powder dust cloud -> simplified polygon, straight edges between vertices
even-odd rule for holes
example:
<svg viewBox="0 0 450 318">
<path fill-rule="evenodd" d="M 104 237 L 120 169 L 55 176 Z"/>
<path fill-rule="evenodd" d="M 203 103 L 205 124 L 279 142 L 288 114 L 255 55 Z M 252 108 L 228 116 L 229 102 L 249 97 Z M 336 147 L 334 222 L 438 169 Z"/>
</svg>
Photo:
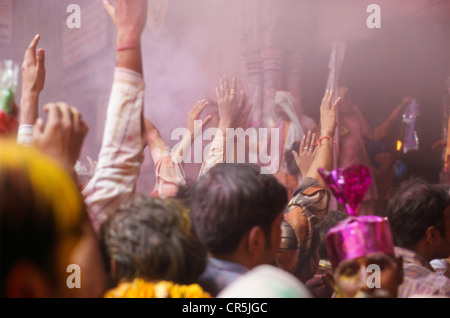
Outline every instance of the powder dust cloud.
<svg viewBox="0 0 450 318">
<path fill-rule="evenodd" d="M 346 49 L 340 80 L 351 86 L 354 98 L 372 125 L 379 125 L 405 96 L 415 97 L 421 106 L 422 113 L 417 122 L 420 145 L 419 151 L 402 157 L 412 173 L 436 182 L 442 166 L 442 152 L 431 150 L 434 143 L 443 138 L 445 81 L 450 74 L 450 1 L 412 0 L 391 1 L 309 0 L 149 0 L 149 17 L 142 44 L 146 85 L 145 116 L 157 126 L 166 142 L 172 146 L 178 142 L 170 140 L 171 132 L 178 127 L 185 127 L 189 110 L 201 99 L 215 100 L 215 89 L 222 75 L 237 76 L 240 89 L 250 92 L 255 76 L 250 51 L 257 50 L 263 52 L 262 70 L 282 70 L 297 78 L 298 84 L 286 79 L 276 84 L 266 78 L 264 84 L 272 88 L 293 88 L 306 114 L 319 121 L 319 107 L 329 72 L 328 66 L 332 46 L 335 41 L 346 42 Z M 64 101 L 79 108 L 90 127 L 81 158 L 85 165 L 87 156 L 96 160 L 101 142 L 105 112 L 114 71 L 115 31 L 113 25 L 103 10 L 102 1 L 82 0 L 0 0 L 0 7 L 10 7 L 12 12 L 0 11 L 0 26 L 0 59 L 11 59 L 20 65 L 26 48 L 36 33 L 41 35 L 40 47 L 46 50 L 46 84 L 40 100 L 40 115 L 44 116 L 42 107 L 46 102 Z M 153 164 L 150 155 L 147 151 L 138 188 L 142 192 L 149 192 L 154 184 Z M 81 28 L 69 30 L 66 21 L 70 14 L 67 9 L 70 4 L 78 4 L 81 10 Z M 372 29 L 367 27 L 367 7 L 374 3 L 380 7 L 381 27 Z M 188 177 L 195 179 L 199 166 L 186 167 Z M 393 138 L 400 133 L 401 120 L 394 125 Z M 268 102 L 256 106 L 262 110 L 270 104 L 270 97 Z M 20 102 L 20 90 L 15 101 Z M 288 55 L 295 59 L 287 60 Z"/>
</svg>

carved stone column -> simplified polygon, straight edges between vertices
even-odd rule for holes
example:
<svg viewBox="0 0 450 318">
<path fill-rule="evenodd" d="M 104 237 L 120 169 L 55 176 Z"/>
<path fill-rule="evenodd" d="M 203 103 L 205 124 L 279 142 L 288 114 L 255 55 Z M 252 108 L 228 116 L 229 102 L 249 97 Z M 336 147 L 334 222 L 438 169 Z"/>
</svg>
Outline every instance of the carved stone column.
<svg viewBox="0 0 450 318">
<path fill-rule="evenodd" d="M 264 117 L 264 122 L 266 127 L 273 127 L 276 121 L 276 118 L 274 114 L 274 107 L 275 105 L 274 100 L 275 92 L 279 90 L 284 90 L 284 55 L 281 49 L 274 47 L 267 47 L 262 50 L 263 66 L 263 73 L 264 93 L 263 91 L 264 103 L 263 111 Z"/>
<path fill-rule="evenodd" d="M 291 50 L 287 53 L 286 60 L 285 70 L 286 86 L 286 90 L 292 93 L 299 103 L 299 105 L 302 105 L 301 74 L 302 76 L 301 70 L 301 66 L 302 58 L 300 49 L 294 49 L 296 50 Z M 297 112 L 300 116 L 298 109 Z"/>
<path fill-rule="evenodd" d="M 264 123 L 263 106 L 264 106 L 263 101 L 263 73 L 262 60 L 261 53 L 259 49 L 254 49 L 244 53 L 245 55 L 248 73 L 248 86 L 249 102 L 253 105 L 251 117 L 250 119 L 251 121 L 250 125 L 253 127 L 262 127 Z"/>
</svg>

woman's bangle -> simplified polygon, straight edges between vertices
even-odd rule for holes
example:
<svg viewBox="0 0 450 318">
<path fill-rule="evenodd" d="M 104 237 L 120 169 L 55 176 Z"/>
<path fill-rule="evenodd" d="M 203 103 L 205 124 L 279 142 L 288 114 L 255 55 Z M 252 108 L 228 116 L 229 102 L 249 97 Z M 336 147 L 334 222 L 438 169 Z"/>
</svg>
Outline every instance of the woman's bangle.
<svg viewBox="0 0 450 318">
<path fill-rule="evenodd" d="M 324 137 L 319 138 L 319 140 L 318 140 L 316 145 L 318 146 L 322 145 L 322 140 L 329 140 L 333 143 L 335 143 L 335 142 L 331 137 L 327 136 L 322 136 Z"/>
<path fill-rule="evenodd" d="M 135 44 L 137 45 L 123 46 L 118 46 L 116 50 L 119 51 L 129 50 L 139 48 L 142 46 L 139 44 Z"/>
</svg>

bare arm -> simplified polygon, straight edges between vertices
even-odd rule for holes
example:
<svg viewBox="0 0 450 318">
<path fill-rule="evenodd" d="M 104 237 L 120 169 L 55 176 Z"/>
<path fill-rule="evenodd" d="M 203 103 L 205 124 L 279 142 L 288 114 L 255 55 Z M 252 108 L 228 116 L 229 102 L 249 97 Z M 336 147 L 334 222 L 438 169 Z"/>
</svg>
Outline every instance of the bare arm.
<svg viewBox="0 0 450 318">
<path fill-rule="evenodd" d="M 216 164 L 219 163 L 226 162 L 227 156 L 226 150 L 227 148 L 227 143 L 233 144 L 236 141 L 227 136 L 227 129 L 232 128 L 245 127 L 251 107 L 248 104 L 248 99 L 247 95 L 243 90 L 237 97 L 236 88 L 236 79 L 234 76 L 230 84 L 227 77 L 225 76 L 220 79 L 220 85 L 216 89 L 216 94 L 218 99 L 219 121 L 218 133 L 216 134 L 209 153 L 202 166 L 199 175 L 203 174 Z"/>
<path fill-rule="evenodd" d="M 353 104 L 352 106 L 352 110 L 354 111 L 358 118 L 360 123 L 361 123 L 361 133 L 364 138 L 368 139 L 372 139 L 373 137 L 373 131 L 371 126 L 368 122 L 364 115 L 361 112 L 361 111 L 357 105 Z"/>
<path fill-rule="evenodd" d="M 44 110 L 48 113 L 48 118 L 47 122 L 40 118 L 37 119 L 33 129 L 33 146 L 54 159 L 62 166 L 73 176 L 76 181 L 77 177 L 74 168 L 77 160 L 80 154 L 83 143 L 88 131 L 88 127 L 84 121 L 80 112 L 75 108 L 69 106 L 62 102 L 54 104 L 48 104 L 44 106 Z"/>
<path fill-rule="evenodd" d="M 374 133 L 374 138 L 375 140 L 379 140 L 385 137 L 389 132 L 389 130 L 392 126 L 395 121 L 400 115 L 406 106 L 412 101 L 412 97 L 404 97 L 402 101 L 393 111 L 383 123 L 379 126 L 375 128 Z"/>
<path fill-rule="evenodd" d="M 341 100 L 340 96 L 332 105 L 333 92 L 327 90 L 323 98 L 320 108 L 320 122 L 321 132 L 319 138 L 319 142 L 317 146 L 315 156 L 305 177 L 311 177 L 319 181 L 319 183 L 325 186 L 325 183 L 318 172 L 319 167 L 329 171 L 333 169 L 333 143 L 332 139 L 336 129 L 337 122 L 336 120 L 337 108 Z"/>
<path fill-rule="evenodd" d="M 45 81 L 45 51 L 42 49 L 36 50 L 38 44 L 40 39 L 40 35 L 36 35 L 33 39 L 26 51 L 25 54 L 22 66 L 22 96 L 21 100 L 20 123 L 22 125 L 34 125 L 38 117 L 39 96 L 44 87 Z"/>
<path fill-rule="evenodd" d="M 116 67 L 129 69 L 143 75 L 143 66 L 141 48 L 141 37 L 146 23 L 148 2 L 144 0 L 122 1 L 124 0 L 115 1 L 114 6 L 110 4 L 108 0 L 103 0 L 105 10 L 115 25 L 117 30 L 116 45 L 117 43 L 116 63 Z"/>
<path fill-rule="evenodd" d="M 316 143 L 317 141 L 316 134 L 309 131 L 307 134 L 303 136 L 300 145 L 298 153 L 294 151 L 292 151 L 294 158 L 303 178 L 306 176 L 313 161 L 315 157 L 316 151 Z"/>
<path fill-rule="evenodd" d="M 174 150 L 175 155 L 179 158 L 183 158 L 188 155 L 184 153 L 184 149 L 188 148 L 188 145 L 192 145 L 197 135 L 202 133 L 203 129 L 208 123 L 212 119 L 211 115 L 207 116 L 201 123 L 201 131 L 197 131 L 195 128 L 195 121 L 200 120 L 200 116 L 205 108 L 210 103 L 206 100 L 201 100 L 196 103 L 193 108 L 189 111 L 188 115 L 187 124 L 187 128 L 189 133 L 183 137 L 182 142 L 178 144 L 178 148 Z M 181 161 L 184 162 L 184 160 Z"/>
</svg>

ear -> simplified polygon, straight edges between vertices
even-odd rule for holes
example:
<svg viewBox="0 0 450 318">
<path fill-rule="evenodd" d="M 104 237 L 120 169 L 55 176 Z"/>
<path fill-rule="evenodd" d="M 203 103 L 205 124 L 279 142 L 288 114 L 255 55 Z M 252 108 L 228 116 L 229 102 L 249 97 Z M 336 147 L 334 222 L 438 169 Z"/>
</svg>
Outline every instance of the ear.
<svg viewBox="0 0 450 318">
<path fill-rule="evenodd" d="M 248 238 L 248 244 L 247 248 L 250 253 L 251 254 L 255 256 L 259 256 L 262 252 L 266 250 L 266 239 L 263 231 L 260 226 L 255 226 L 249 231 Z"/>
<path fill-rule="evenodd" d="M 425 235 L 427 243 L 431 245 L 431 246 L 435 246 L 439 244 L 441 242 L 442 238 L 442 236 L 438 228 L 434 226 L 431 226 L 427 228 Z"/>
<path fill-rule="evenodd" d="M 52 297 L 50 283 L 48 277 L 35 265 L 29 262 L 24 261 L 15 264 L 9 272 L 5 280 L 4 291 L 4 296 L 10 298 L 47 298 Z"/>
</svg>

